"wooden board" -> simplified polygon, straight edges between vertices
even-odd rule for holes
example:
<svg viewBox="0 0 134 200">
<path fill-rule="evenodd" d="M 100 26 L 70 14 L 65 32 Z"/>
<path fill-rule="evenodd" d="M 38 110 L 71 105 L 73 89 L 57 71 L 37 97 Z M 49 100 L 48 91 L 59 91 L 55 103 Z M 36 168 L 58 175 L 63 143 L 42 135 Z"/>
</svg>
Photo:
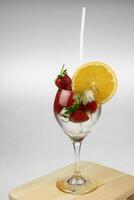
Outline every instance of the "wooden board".
<svg viewBox="0 0 134 200">
<path fill-rule="evenodd" d="M 12 200 L 127 200 L 134 200 L 134 177 L 123 173 L 118 171 L 98 164 L 89 162 L 81 162 L 81 171 L 83 175 L 87 175 L 92 178 L 97 180 L 102 183 L 103 183 L 99 188 L 92 192 L 87 194 L 81 195 L 73 195 L 65 193 L 57 189 L 56 185 L 55 184 L 58 179 L 72 174 L 73 172 L 74 165 L 73 164 L 66 167 L 58 170 L 46 176 L 44 176 L 29 182 L 12 190 L 9 195 L 9 199 Z"/>
</svg>

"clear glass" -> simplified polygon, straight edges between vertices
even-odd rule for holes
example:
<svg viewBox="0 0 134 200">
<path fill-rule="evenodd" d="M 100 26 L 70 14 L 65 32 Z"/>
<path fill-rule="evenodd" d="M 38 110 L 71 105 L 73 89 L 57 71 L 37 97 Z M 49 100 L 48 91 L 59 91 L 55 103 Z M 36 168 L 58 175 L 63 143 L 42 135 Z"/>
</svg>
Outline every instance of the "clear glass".
<svg viewBox="0 0 134 200">
<path fill-rule="evenodd" d="M 86 115 L 88 116 L 88 119 L 84 121 L 80 122 L 79 121 L 75 122 L 71 120 L 68 116 L 66 118 L 63 114 L 66 110 L 68 100 L 72 94 L 72 91 L 66 90 L 59 90 L 56 95 L 54 103 L 54 112 L 56 119 L 63 130 L 69 137 L 71 140 L 73 144 L 74 151 L 75 157 L 75 165 L 74 172 L 72 176 L 64 177 L 62 179 L 58 180 L 56 184 L 59 189 L 65 192 L 73 194 L 84 194 L 92 191 L 96 189 L 98 186 L 96 181 L 91 179 L 88 177 L 83 177 L 80 171 L 80 155 L 81 145 L 83 141 L 83 140 L 91 131 L 94 126 L 98 120 L 100 116 L 101 110 L 101 105 L 97 103 L 97 107 L 94 112 L 88 111 L 86 111 Z M 91 91 L 93 92 L 95 98 L 95 90 Z M 78 94 L 73 91 L 73 95 Z M 57 105 L 58 107 L 58 113 L 57 110 Z M 85 113 L 85 109 L 83 112 Z"/>
</svg>

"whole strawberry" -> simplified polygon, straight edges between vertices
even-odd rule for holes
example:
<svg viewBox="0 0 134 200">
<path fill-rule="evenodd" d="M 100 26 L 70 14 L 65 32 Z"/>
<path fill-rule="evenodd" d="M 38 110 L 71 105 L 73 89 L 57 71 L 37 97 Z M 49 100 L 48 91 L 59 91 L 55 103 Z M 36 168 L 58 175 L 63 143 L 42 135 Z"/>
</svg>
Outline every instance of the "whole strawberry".
<svg viewBox="0 0 134 200">
<path fill-rule="evenodd" d="M 83 122 L 87 121 L 89 118 L 89 116 L 85 113 L 87 112 L 82 112 L 82 111 L 78 109 L 78 110 L 70 114 L 70 119 L 71 121 L 76 123 Z"/>
<path fill-rule="evenodd" d="M 63 66 L 60 73 L 57 77 L 55 81 L 56 86 L 59 88 L 67 90 L 71 90 L 71 85 L 72 81 L 70 77 L 68 76 L 66 68 L 64 71 L 64 64 Z"/>
</svg>

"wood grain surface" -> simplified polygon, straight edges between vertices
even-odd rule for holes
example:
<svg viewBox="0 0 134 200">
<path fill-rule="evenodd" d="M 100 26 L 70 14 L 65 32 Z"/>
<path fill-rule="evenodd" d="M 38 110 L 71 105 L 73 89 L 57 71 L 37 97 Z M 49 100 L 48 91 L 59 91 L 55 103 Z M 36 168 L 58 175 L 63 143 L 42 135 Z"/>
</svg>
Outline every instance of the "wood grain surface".
<svg viewBox="0 0 134 200">
<path fill-rule="evenodd" d="M 56 184 L 55 184 L 57 180 L 65 176 L 72 175 L 74 166 L 74 164 L 72 164 L 64 168 L 58 170 L 50 174 L 38 178 L 14 189 L 9 193 L 9 199 L 12 200 L 127 200 L 134 200 L 134 177 L 108 167 L 103 166 L 95 163 L 89 162 L 81 162 L 81 170 L 82 174 L 90 177 L 97 180 L 100 184 L 101 183 L 99 188 L 98 188 L 94 191 L 90 193 L 82 195 L 73 195 L 65 193 L 57 189 Z"/>
</svg>

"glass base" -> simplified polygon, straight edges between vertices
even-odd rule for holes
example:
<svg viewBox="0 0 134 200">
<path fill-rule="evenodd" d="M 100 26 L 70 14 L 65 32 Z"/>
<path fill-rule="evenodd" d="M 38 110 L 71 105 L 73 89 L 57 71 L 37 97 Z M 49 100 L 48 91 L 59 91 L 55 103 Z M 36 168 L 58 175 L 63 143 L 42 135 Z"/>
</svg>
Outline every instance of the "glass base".
<svg viewBox="0 0 134 200">
<path fill-rule="evenodd" d="M 82 176 L 73 176 L 70 178 L 71 177 L 66 177 L 57 181 L 56 184 L 57 188 L 64 192 L 74 194 L 79 195 L 91 192 L 96 189 L 98 188 L 99 184 L 95 180 L 85 177 L 87 178 L 83 178 Z"/>
</svg>

